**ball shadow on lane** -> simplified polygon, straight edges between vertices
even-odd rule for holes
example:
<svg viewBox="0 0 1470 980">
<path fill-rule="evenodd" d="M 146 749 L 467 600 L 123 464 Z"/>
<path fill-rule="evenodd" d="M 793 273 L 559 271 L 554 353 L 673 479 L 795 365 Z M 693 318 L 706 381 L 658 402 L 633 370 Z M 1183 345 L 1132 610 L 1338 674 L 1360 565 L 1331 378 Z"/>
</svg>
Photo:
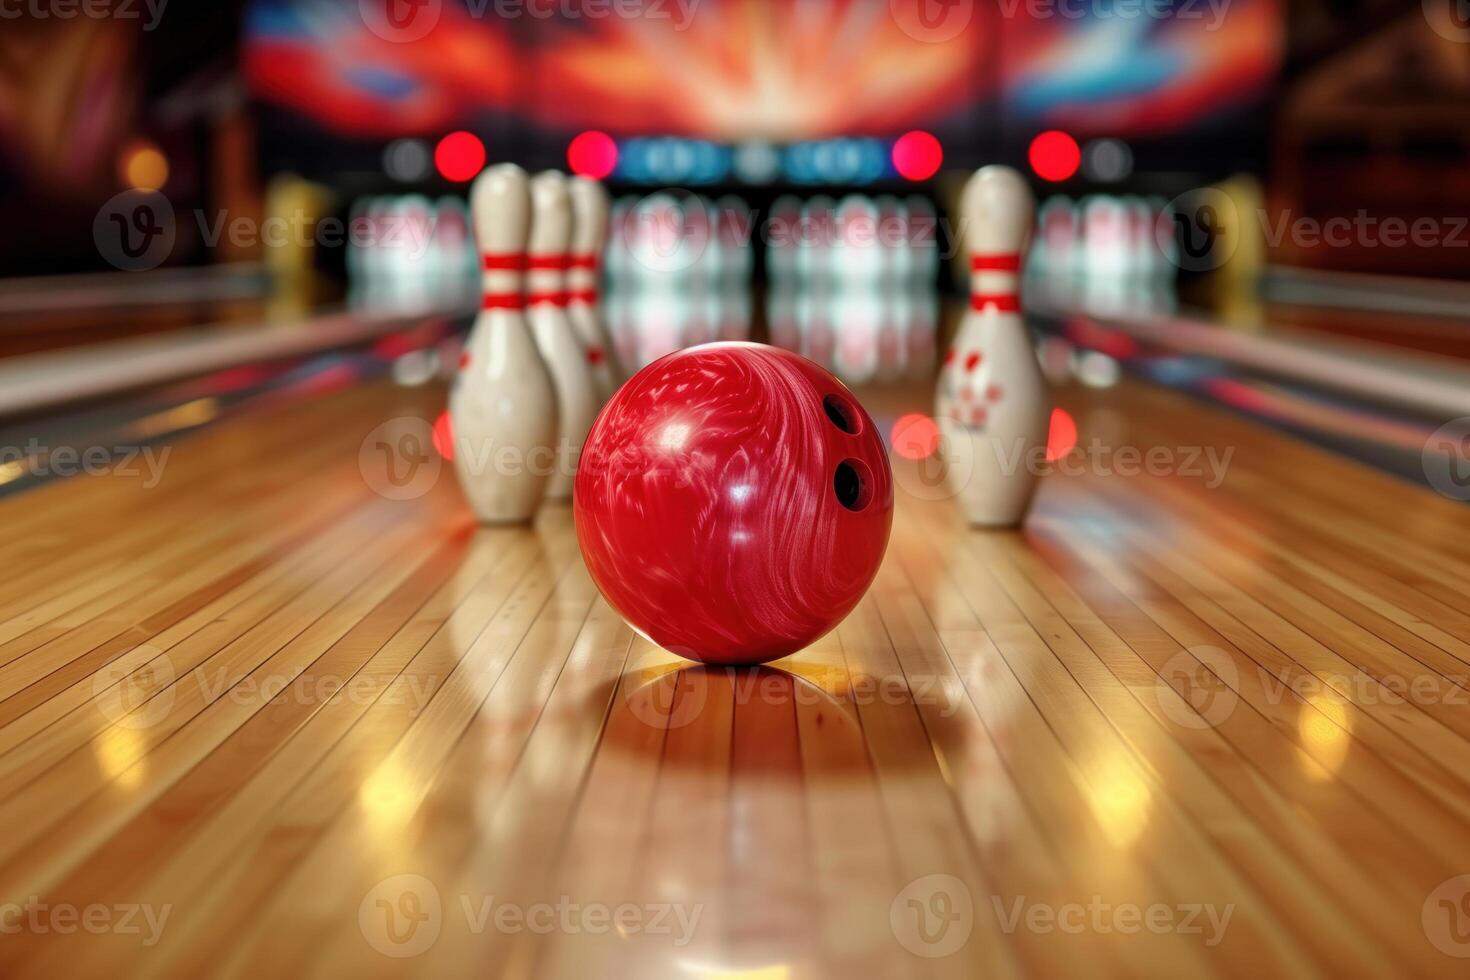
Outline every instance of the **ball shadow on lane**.
<svg viewBox="0 0 1470 980">
<path fill-rule="evenodd" d="M 804 757 L 807 767 L 819 765 L 823 774 L 867 772 L 868 765 L 862 730 L 852 703 L 830 694 L 831 680 L 817 671 L 816 680 L 774 666 L 736 667 L 690 664 L 667 666 L 651 677 L 642 672 L 625 674 L 615 693 L 602 689 L 600 697 L 613 699 L 600 750 L 631 754 L 662 767 L 704 767 L 732 760 L 740 772 L 802 778 Z M 729 752 L 716 759 L 707 749 L 728 742 Z"/>
</svg>

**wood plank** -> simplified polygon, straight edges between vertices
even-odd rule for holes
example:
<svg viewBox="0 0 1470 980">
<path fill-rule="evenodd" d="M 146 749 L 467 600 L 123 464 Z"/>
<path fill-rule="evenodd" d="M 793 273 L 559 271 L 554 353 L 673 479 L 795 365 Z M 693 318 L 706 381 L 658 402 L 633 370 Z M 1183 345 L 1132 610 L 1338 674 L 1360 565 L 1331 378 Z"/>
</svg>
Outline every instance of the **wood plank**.
<svg viewBox="0 0 1470 980">
<path fill-rule="evenodd" d="M 0 501 L 0 516 L 35 532 L 17 543 L 18 572 L 0 582 L 0 899 L 67 909 L 142 907 L 167 916 L 156 943 L 131 932 L 25 928 L 0 942 L 0 973 L 9 976 L 824 976 L 1459 976 L 1434 924 L 1470 861 L 1470 711 L 1470 553 L 1462 507 L 1188 398 L 1126 379 L 1114 388 L 1059 391 L 1083 438 L 1111 447 L 1234 450 L 1219 486 L 1175 471 L 1131 476 L 1094 467 L 1049 476 L 1022 532 L 974 532 L 950 503 L 899 492 L 891 548 L 868 595 L 841 625 L 797 655 L 752 671 L 692 666 L 635 634 L 600 597 L 580 560 L 568 508 L 547 507 L 531 528 L 476 529 L 447 470 L 425 495 L 402 502 L 377 496 L 358 465 L 363 438 L 388 417 L 437 415 L 444 391 L 371 382 L 237 413 L 176 440 L 158 487 L 106 476 L 78 477 Z M 918 387 L 873 394 L 880 415 L 925 409 L 929 393 Z M 544 930 L 496 917 L 548 914 Z M 1416 696 L 1389 698 L 1398 679 L 1421 684 Z"/>
</svg>

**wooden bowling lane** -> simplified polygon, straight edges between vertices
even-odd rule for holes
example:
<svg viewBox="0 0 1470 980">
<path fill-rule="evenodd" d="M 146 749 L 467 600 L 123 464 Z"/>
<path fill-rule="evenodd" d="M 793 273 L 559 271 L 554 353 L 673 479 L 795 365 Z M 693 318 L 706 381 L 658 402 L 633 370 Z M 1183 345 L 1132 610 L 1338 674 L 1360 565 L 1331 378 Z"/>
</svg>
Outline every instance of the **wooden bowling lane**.
<svg viewBox="0 0 1470 980">
<path fill-rule="evenodd" d="M 1461 506 L 1165 389 L 1128 382 L 1059 393 L 1086 447 L 1160 449 L 1171 462 L 1132 475 L 1102 451 L 1048 476 L 1023 532 L 973 533 L 902 464 L 893 541 L 872 591 L 837 630 L 794 658 L 736 673 L 692 667 L 635 635 L 598 596 L 580 560 L 566 508 L 547 508 L 531 529 L 477 529 L 447 468 L 423 495 L 399 501 L 375 492 L 372 432 L 389 419 L 438 414 L 444 391 L 369 385 L 232 417 L 172 445 L 157 486 L 121 476 L 77 477 L 1 501 L 13 560 L 0 588 L 0 904 L 0 976 L 841 976 L 1462 976 L 1468 919 L 1458 878 L 1470 868 L 1470 547 Z M 870 399 L 880 418 L 927 403 L 917 388 Z"/>
</svg>

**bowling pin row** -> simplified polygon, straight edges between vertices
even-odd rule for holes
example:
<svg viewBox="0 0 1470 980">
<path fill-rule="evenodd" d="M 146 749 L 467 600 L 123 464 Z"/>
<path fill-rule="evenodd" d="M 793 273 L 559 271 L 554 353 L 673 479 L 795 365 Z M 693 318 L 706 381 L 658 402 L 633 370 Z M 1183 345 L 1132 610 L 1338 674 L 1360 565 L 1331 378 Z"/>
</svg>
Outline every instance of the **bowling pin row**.
<svg viewBox="0 0 1470 980">
<path fill-rule="evenodd" d="M 764 228 L 768 276 L 772 285 L 805 285 L 863 283 L 888 289 L 908 286 L 934 288 L 939 264 L 938 223 L 934 206 L 925 198 L 914 195 L 903 201 L 889 194 L 874 198 L 853 194 L 836 201 L 822 194 L 803 201 L 791 195 L 776 199 Z"/>
<path fill-rule="evenodd" d="M 396 311 L 464 310 L 472 307 L 477 289 L 479 269 L 468 207 L 463 199 L 449 195 L 434 201 L 422 195 L 360 197 L 349 211 L 346 258 L 349 287 L 348 302 L 355 308 L 372 308 Z"/>
<path fill-rule="evenodd" d="M 595 180 L 546 171 L 532 177 L 515 164 L 500 164 L 483 171 L 471 189 L 471 208 L 481 271 L 481 308 L 469 333 L 449 398 L 454 461 L 463 490 L 478 520 L 488 524 L 530 520 L 543 499 L 569 499 L 582 446 L 598 411 L 620 381 L 599 312 L 598 268 L 607 234 L 608 200 L 604 188 Z"/>
<path fill-rule="evenodd" d="M 933 368 L 940 307 L 936 288 L 908 283 L 885 286 L 880 282 L 849 283 L 838 289 L 835 283 L 819 280 L 812 283 L 773 281 L 766 295 L 766 310 L 771 344 L 797 352 L 823 366 L 852 385 L 930 377 Z"/>
<path fill-rule="evenodd" d="M 752 270 L 753 215 L 744 201 L 732 195 L 713 200 L 697 195 L 660 191 L 639 199 L 628 195 L 617 200 L 612 207 L 606 269 L 609 280 L 646 286 L 671 285 L 684 289 L 749 288 Z"/>
<path fill-rule="evenodd" d="M 752 214 L 744 202 L 731 196 L 713 200 L 699 196 L 660 192 L 641 198 L 623 197 L 613 204 L 606 262 L 606 317 L 619 360 L 633 370 L 675 350 L 717 340 L 747 340 L 751 334 Z"/>
<path fill-rule="evenodd" d="M 1039 208 L 1036 231 L 1024 273 L 1029 297 L 1041 305 L 1080 307 L 1103 314 L 1170 312 L 1176 307 L 1174 281 L 1178 266 L 1171 209 L 1161 197 L 1116 196 L 1098 194 L 1075 201 L 1061 195 L 1050 198 Z"/>
</svg>

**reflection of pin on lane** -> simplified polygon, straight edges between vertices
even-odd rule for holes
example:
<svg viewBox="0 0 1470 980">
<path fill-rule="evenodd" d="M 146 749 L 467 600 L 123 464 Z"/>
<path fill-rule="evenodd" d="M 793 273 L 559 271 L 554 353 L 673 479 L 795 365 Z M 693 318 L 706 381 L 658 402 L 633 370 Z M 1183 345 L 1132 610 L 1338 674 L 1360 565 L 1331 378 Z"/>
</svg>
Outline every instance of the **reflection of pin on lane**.
<svg viewBox="0 0 1470 980">
<path fill-rule="evenodd" d="M 450 392 L 450 412 L 454 435 L 454 462 L 466 497 L 477 518 L 486 524 L 530 520 L 543 497 L 553 459 L 558 423 L 556 390 L 524 317 L 524 273 L 531 209 L 527 174 L 512 163 L 486 169 L 472 187 L 471 208 L 484 269 L 482 308 L 468 335 L 459 371 Z"/>
<path fill-rule="evenodd" d="M 527 320 L 555 385 L 559 418 L 558 459 L 545 493 L 552 499 L 570 498 L 581 447 L 601 405 L 585 347 L 576 334 L 567 313 L 566 261 L 572 235 L 572 205 L 565 175 L 552 171 L 543 171 L 530 180 L 532 215 L 527 262 Z"/>
<path fill-rule="evenodd" d="M 971 258 L 971 307 L 965 314 L 941 372 L 936 397 L 936 412 L 945 445 L 955 452 L 947 475 L 970 521 L 978 526 L 1011 526 L 1021 522 L 1032 498 L 1046 441 L 1050 407 L 1049 395 L 1021 312 L 1018 293 L 1022 251 L 1030 230 L 1034 207 L 1029 187 L 1017 172 L 1004 166 L 988 166 L 977 171 L 967 184 L 962 197 L 965 238 Z"/>
</svg>

